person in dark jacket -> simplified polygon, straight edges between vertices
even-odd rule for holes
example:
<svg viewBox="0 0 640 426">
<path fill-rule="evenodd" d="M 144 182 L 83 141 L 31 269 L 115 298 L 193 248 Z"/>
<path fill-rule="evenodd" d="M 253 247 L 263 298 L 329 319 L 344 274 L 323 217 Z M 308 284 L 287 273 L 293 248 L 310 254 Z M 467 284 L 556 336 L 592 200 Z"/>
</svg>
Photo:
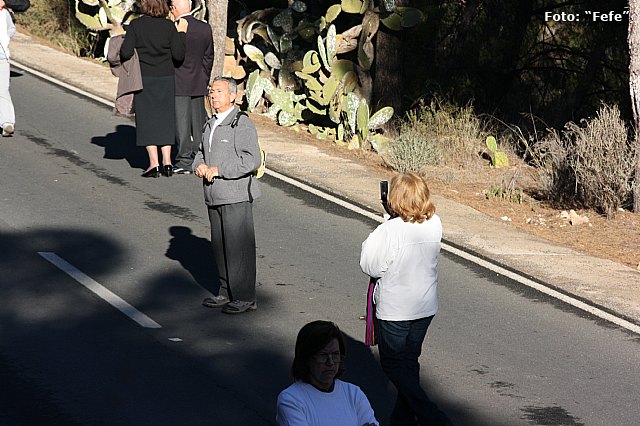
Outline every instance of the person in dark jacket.
<svg viewBox="0 0 640 426">
<path fill-rule="evenodd" d="M 211 104 L 215 114 L 205 125 L 203 138 L 192 166 L 196 176 L 203 178 L 205 202 L 207 206 L 211 229 L 211 240 L 221 286 L 226 288 L 228 297 L 221 294 L 204 299 L 203 305 L 209 307 L 222 307 L 223 313 L 236 314 L 257 309 L 256 298 L 256 254 L 254 226 L 252 209 L 253 201 L 260 196 L 260 189 L 254 174 L 261 164 L 261 157 L 255 125 L 251 121 L 245 114 L 238 115 L 239 111 L 234 104 L 238 87 L 233 79 L 218 77 L 214 80 L 210 90 Z"/>
<path fill-rule="evenodd" d="M 186 36 L 186 51 L 184 61 L 176 66 L 175 75 L 176 140 L 178 148 L 176 158 L 174 173 L 179 174 L 190 174 L 193 161 L 202 137 L 202 129 L 207 119 L 204 102 L 213 64 L 213 44 L 211 26 L 191 16 L 191 0 L 172 0 L 171 12 L 174 22 L 184 18 L 189 24 Z"/>
<path fill-rule="evenodd" d="M 7 8 L 11 9 L 11 11 L 20 13 L 24 12 L 30 8 L 30 1 L 28 0 L 5 0 L 4 2 Z"/>
<path fill-rule="evenodd" d="M 175 74 L 173 61 L 183 61 L 185 53 L 185 41 L 188 22 L 182 18 L 174 24 L 168 19 L 169 7 L 166 0 L 142 0 L 141 5 L 142 16 L 132 21 L 128 28 L 120 52 L 120 60 L 125 61 L 132 57 L 135 49 L 138 53 L 143 84 L 143 89 L 135 94 L 134 101 L 136 128 L 136 142 L 138 146 L 145 146 L 149 157 L 149 166 L 141 176 L 145 177 L 157 177 L 161 174 L 171 176 L 173 172 L 171 157 L 172 146 L 175 141 Z M 162 154 L 162 169 L 159 162 L 158 145 Z"/>
</svg>

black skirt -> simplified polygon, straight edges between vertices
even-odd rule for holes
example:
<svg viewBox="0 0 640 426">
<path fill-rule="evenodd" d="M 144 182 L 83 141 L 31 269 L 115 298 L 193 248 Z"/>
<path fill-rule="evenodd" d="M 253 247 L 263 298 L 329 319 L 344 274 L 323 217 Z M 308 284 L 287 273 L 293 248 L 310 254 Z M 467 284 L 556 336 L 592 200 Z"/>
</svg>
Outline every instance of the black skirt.
<svg viewBox="0 0 640 426">
<path fill-rule="evenodd" d="M 159 77 L 143 76 L 143 90 L 135 94 L 134 101 L 135 106 L 136 140 L 136 146 L 158 146 L 171 145 L 175 143 L 175 76 L 165 76 Z"/>
</svg>

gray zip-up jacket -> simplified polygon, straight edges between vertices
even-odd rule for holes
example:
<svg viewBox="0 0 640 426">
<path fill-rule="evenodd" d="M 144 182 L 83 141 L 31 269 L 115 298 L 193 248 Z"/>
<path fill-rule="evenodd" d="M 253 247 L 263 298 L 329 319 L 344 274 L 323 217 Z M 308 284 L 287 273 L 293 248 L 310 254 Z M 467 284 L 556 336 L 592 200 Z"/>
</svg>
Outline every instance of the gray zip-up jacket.
<svg viewBox="0 0 640 426">
<path fill-rule="evenodd" d="M 231 124 L 238 112 L 238 108 L 234 106 L 232 111 L 227 116 L 215 129 L 210 147 L 209 140 L 215 119 L 210 118 L 204 126 L 203 137 L 199 149 L 195 157 L 192 167 L 194 171 L 201 163 L 206 163 L 208 167 L 217 166 L 219 175 L 211 184 L 203 179 L 205 203 L 208 207 L 254 200 L 261 195 L 258 181 L 253 174 L 260 167 L 261 159 L 256 128 L 250 119 L 244 114 L 240 115 L 237 125 L 232 128 Z"/>
</svg>

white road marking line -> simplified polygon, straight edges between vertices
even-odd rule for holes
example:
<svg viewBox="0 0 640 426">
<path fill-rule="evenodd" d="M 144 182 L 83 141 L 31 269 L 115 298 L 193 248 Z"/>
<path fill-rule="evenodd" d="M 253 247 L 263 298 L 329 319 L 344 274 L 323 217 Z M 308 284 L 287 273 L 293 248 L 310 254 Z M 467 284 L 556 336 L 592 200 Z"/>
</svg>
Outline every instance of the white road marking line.
<svg viewBox="0 0 640 426">
<path fill-rule="evenodd" d="M 11 62 L 11 66 L 15 66 L 22 69 L 27 72 L 48 81 L 93 100 L 111 107 L 114 107 L 114 103 L 88 92 L 52 77 L 34 69 L 20 63 L 12 59 Z"/>
<path fill-rule="evenodd" d="M 452 247 L 446 244 L 441 244 L 444 250 L 469 260 L 490 270 L 504 275 L 517 282 L 535 289 L 558 299 L 575 307 L 590 313 L 598 317 L 611 322 L 632 332 L 640 334 L 640 326 L 608 313 L 604 311 L 530 280 L 470 254 Z M 269 169 L 264 172 L 271 176 L 343 207 L 354 212 L 379 222 L 384 220 L 380 215 L 373 213 L 291 178 Z M 113 107 L 113 102 L 104 99 L 75 87 L 16 62 L 12 60 L 12 64 L 28 72 L 94 100 L 107 105 Z"/>
<path fill-rule="evenodd" d="M 132 306 L 124 300 L 85 274 L 63 259 L 54 253 L 50 252 L 38 252 L 38 254 L 48 261 L 73 278 L 89 290 L 107 302 L 143 327 L 148 328 L 163 328 L 159 324 Z"/>
<path fill-rule="evenodd" d="M 331 195 L 291 178 L 269 169 L 265 169 L 265 173 L 273 177 L 290 184 L 312 194 L 341 206 L 347 209 L 364 216 L 382 223 L 385 220 L 379 215 L 371 212 L 349 203 L 337 197 Z"/>
<path fill-rule="evenodd" d="M 562 301 L 570 305 L 594 315 L 617 325 L 635 333 L 640 334 L 640 326 L 613 315 L 602 310 L 550 288 L 496 265 L 453 247 L 443 243 L 442 248 L 451 253 L 471 261 L 483 267 L 536 290 Z"/>
</svg>

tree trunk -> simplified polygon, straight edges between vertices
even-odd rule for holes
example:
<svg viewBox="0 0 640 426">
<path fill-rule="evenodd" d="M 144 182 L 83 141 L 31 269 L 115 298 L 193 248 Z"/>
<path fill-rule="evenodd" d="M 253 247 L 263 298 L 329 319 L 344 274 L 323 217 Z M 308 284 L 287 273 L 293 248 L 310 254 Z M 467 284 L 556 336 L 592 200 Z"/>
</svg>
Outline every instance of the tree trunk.
<svg viewBox="0 0 640 426">
<path fill-rule="evenodd" d="M 402 86 L 403 82 L 402 69 L 403 54 L 402 43 L 402 32 L 390 30 L 381 25 L 377 35 L 375 50 L 375 75 L 373 93 L 374 98 L 372 104 L 373 109 L 378 109 L 384 106 L 392 106 L 396 111 L 400 111 L 402 104 Z"/>
<path fill-rule="evenodd" d="M 574 116 L 577 109 L 584 103 L 585 99 L 589 94 L 589 90 L 594 87 L 594 83 L 597 84 L 597 76 L 602 73 L 602 69 L 604 65 L 603 58 L 606 60 L 606 49 L 610 47 L 612 41 L 607 37 L 606 30 L 603 29 L 602 35 L 598 37 L 590 43 L 588 58 L 581 77 L 578 82 L 577 86 L 574 91 L 565 93 L 565 102 L 564 111 L 561 116 L 566 117 L 571 117 L 571 120 L 575 120 Z"/>
<path fill-rule="evenodd" d="M 403 87 L 403 61 L 404 57 L 403 38 L 404 31 L 394 31 L 381 24 L 376 35 L 375 52 L 375 63 L 373 87 L 373 97 L 371 105 L 371 111 L 372 113 L 384 106 L 390 106 L 394 108 L 394 117 L 399 117 L 403 112 L 402 101 Z M 390 121 L 383 128 L 386 134 L 390 136 L 396 136 L 395 131 Z M 396 0 L 396 6 L 409 6 L 409 0 Z"/>
<path fill-rule="evenodd" d="M 228 0 L 207 0 L 207 6 L 209 14 L 209 23 L 212 29 L 214 49 L 214 61 L 210 81 L 215 77 L 223 75 L 224 60 L 225 52 L 225 47 L 227 32 L 227 22 Z"/>
<path fill-rule="evenodd" d="M 452 71 L 465 68 L 463 64 L 466 56 L 463 52 L 463 48 L 469 38 L 469 34 L 478 17 L 483 5 L 481 0 L 468 0 L 459 4 L 454 15 L 458 17 L 451 25 L 444 26 L 443 33 L 438 35 L 438 40 L 442 40 L 449 45 L 444 45 L 445 49 L 441 51 L 446 57 L 441 68 L 443 75 L 438 76 L 438 80 L 446 81 L 451 75 Z M 438 57 L 432 59 L 438 61 Z"/>
<path fill-rule="evenodd" d="M 636 163 L 635 184 L 633 192 L 634 196 L 634 201 L 633 205 L 634 213 L 640 214 L 640 140 L 638 137 L 638 131 L 640 128 L 640 28 L 638 25 L 640 22 L 640 0 L 629 0 L 629 22 L 628 41 L 630 58 L 629 73 L 629 81 L 631 104 L 634 122 L 634 143 L 636 147 Z"/>
<path fill-rule="evenodd" d="M 499 60 L 495 64 L 494 70 L 496 78 L 492 79 L 489 83 L 493 94 L 494 102 L 502 103 L 504 99 L 508 98 L 515 84 L 521 77 L 518 71 L 518 63 L 521 58 L 524 51 L 522 47 L 526 44 L 527 29 L 534 15 L 533 9 L 534 5 L 534 0 L 518 0 L 510 13 L 512 17 L 512 21 L 501 29 L 498 33 L 506 42 Z"/>
</svg>

